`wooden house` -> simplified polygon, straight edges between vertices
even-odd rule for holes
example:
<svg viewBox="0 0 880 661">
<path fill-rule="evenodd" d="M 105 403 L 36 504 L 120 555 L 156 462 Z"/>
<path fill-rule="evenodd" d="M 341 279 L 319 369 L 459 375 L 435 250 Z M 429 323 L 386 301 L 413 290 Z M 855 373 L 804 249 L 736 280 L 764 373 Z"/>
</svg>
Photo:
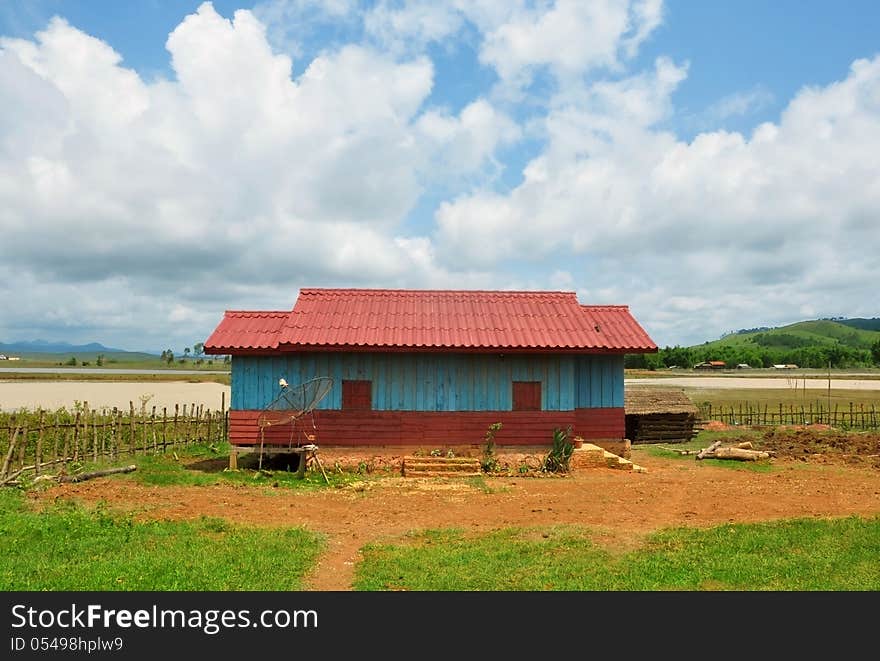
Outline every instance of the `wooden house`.
<svg viewBox="0 0 880 661">
<path fill-rule="evenodd" d="M 302 289 L 292 311 L 228 311 L 204 345 L 205 353 L 232 355 L 230 442 L 236 446 L 252 446 L 259 443 L 258 419 L 262 410 L 277 396 L 280 378 L 292 385 L 322 376 L 332 377 L 334 386 L 316 409 L 317 442 L 322 446 L 445 446 L 481 444 L 490 424 L 503 423 L 494 441 L 500 446 L 550 445 L 554 428 L 571 426 L 575 434 L 593 442 L 620 441 L 624 438 L 624 354 L 657 351 L 656 345 L 623 305 L 580 305 L 574 292 L 345 289 Z M 288 444 L 289 432 L 281 428 L 265 429 L 265 443 Z"/>
</svg>

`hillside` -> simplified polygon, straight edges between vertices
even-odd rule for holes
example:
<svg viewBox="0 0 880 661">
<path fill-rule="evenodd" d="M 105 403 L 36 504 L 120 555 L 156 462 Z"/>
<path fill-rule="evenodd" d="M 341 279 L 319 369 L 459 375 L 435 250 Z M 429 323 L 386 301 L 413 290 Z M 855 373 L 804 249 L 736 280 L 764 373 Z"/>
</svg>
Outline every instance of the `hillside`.
<svg viewBox="0 0 880 661">
<path fill-rule="evenodd" d="M 627 367 L 645 367 L 652 368 L 676 366 L 689 367 L 704 361 L 723 361 L 732 368 L 741 363 L 754 367 L 768 367 L 775 364 L 794 364 L 801 367 L 824 368 L 830 364 L 834 367 L 866 367 L 880 363 L 880 329 L 873 328 L 880 319 L 824 320 L 801 321 L 784 327 L 748 329 L 727 335 L 717 340 L 689 347 L 665 347 L 656 355 L 632 356 L 627 358 Z"/>
<path fill-rule="evenodd" d="M 858 318 L 851 319 L 839 320 L 840 323 L 851 327 L 866 330 L 880 331 L 880 318 L 872 318 L 870 319 Z"/>
<path fill-rule="evenodd" d="M 856 349 L 869 349 L 880 337 L 880 330 L 867 330 L 845 324 L 839 321 L 820 320 L 798 322 L 787 326 L 729 335 L 713 342 L 697 346 L 748 346 L 771 347 L 783 349 L 792 349 L 813 346 L 832 346 L 837 344 Z"/>
<path fill-rule="evenodd" d="M 96 342 L 80 345 L 75 345 L 65 342 L 50 342 L 43 340 L 35 340 L 33 341 L 20 341 L 8 343 L 0 343 L 0 353 L 11 354 L 62 354 L 85 353 L 92 354 L 105 353 L 131 353 L 124 350 L 108 347 Z"/>
</svg>

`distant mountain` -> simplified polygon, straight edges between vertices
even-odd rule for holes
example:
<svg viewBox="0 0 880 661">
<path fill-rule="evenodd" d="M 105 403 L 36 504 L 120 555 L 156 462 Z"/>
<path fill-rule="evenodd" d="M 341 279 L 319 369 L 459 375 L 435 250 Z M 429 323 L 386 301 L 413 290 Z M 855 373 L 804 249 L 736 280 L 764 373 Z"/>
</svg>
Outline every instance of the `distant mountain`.
<svg viewBox="0 0 880 661">
<path fill-rule="evenodd" d="M 880 363 L 878 352 L 880 345 L 880 319 L 847 319 L 836 318 L 803 321 L 780 327 L 761 327 L 742 330 L 726 334 L 720 339 L 689 347 L 664 347 L 656 355 L 628 356 L 625 365 L 634 368 L 647 367 L 653 369 L 672 366 L 690 367 L 700 362 L 723 361 L 729 367 L 744 364 L 754 367 L 769 367 L 776 364 L 795 364 L 801 367 L 824 368 L 830 364 L 834 367 L 867 367 Z"/>
<path fill-rule="evenodd" d="M 855 318 L 851 319 L 846 319 L 838 320 L 838 323 L 855 328 L 863 330 L 876 331 L 880 331 L 880 318 L 873 318 L 869 319 L 861 318 Z"/>
<path fill-rule="evenodd" d="M 64 354 L 76 352 L 81 353 L 128 353 L 126 350 L 107 347 L 99 343 L 92 343 L 77 345 L 65 342 L 51 342 L 43 340 L 35 340 L 31 341 L 20 341 L 9 343 L 0 343 L 0 353 L 62 353 Z"/>
</svg>

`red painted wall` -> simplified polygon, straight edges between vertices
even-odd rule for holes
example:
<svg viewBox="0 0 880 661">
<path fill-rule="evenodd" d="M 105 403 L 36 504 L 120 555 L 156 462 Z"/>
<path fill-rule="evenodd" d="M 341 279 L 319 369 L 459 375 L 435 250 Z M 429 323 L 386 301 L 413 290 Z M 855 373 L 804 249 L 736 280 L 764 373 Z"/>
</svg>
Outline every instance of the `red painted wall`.
<svg viewBox="0 0 880 661">
<path fill-rule="evenodd" d="M 421 412 L 415 411 L 355 411 L 321 410 L 315 412 L 316 432 L 309 417 L 299 421 L 294 436 L 294 443 L 307 443 L 299 430 L 316 434 L 316 443 L 325 446 L 439 445 L 463 445 L 482 444 L 489 425 L 500 421 L 503 426 L 494 439 L 500 445 L 551 445 L 553 428 L 572 426 L 573 433 L 587 439 L 623 439 L 625 432 L 625 416 L 623 407 L 579 409 L 572 411 Z M 261 443 L 257 419 L 260 414 L 259 410 L 230 410 L 229 415 L 229 441 L 235 445 L 253 445 Z M 265 429 L 266 444 L 287 445 L 291 440 L 291 426 L 284 425 Z"/>
</svg>

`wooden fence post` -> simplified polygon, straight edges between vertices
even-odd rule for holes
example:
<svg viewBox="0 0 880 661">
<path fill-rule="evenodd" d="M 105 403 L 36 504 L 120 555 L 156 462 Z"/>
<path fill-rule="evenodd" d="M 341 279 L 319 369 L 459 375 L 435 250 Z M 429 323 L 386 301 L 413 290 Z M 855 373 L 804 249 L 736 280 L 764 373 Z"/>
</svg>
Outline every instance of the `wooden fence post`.
<svg viewBox="0 0 880 661">
<path fill-rule="evenodd" d="M 64 466 L 67 464 L 70 458 L 70 453 L 69 444 L 70 438 L 69 425 L 65 424 L 63 427 L 64 431 L 63 439 L 63 447 L 61 459 Z"/>
<path fill-rule="evenodd" d="M 93 462 L 97 463 L 98 459 L 98 428 L 96 416 L 96 412 L 92 411 L 92 430 L 93 434 L 92 443 L 92 450 Z"/>
<path fill-rule="evenodd" d="M 179 405 L 175 403 L 175 410 L 173 422 L 173 428 L 172 432 L 173 436 L 172 441 L 172 447 L 176 449 L 178 438 L 178 427 Z M 185 404 L 184 406 L 184 415 L 185 413 Z"/>
<path fill-rule="evenodd" d="M 157 453 L 158 447 L 157 441 L 156 426 L 156 406 L 153 406 L 152 409 L 150 423 L 152 438 L 153 454 Z"/>
<path fill-rule="evenodd" d="M 129 440 L 130 452 L 131 456 L 136 454 L 136 445 L 135 422 L 135 414 L 134 410 L 133 401 L 130 400 L 130 411 L 129 430 L 130 436 Z"/>
<path fill-rule="evenodd" d="M 73 436 L 73 460 L 78 462 L 79 456 L 79 429 L 80 413 L 78 410 L 75 415 L 74 421 Z"/>
<path fill-rule="evenodd" d="M 35 451 L 35 476 L 39 476 L 40 472 L 42 460 L 42 447 L 44 431 L 44 413 L 41 408 L 39 415 L 39 423 L 38 421 L 39 428 Z"/>
<path fill-rule="evenodd" d="M 7 477 L 9 467 L 13 456 L 19 433 L 19 427 L 15 426 L 14 433 L 11 426 L 9 429 L 9 434 L 10 432 L 8 451 L 1 470 L 0 471 L 0 477 L 4 478 Z"/>
</svg>

